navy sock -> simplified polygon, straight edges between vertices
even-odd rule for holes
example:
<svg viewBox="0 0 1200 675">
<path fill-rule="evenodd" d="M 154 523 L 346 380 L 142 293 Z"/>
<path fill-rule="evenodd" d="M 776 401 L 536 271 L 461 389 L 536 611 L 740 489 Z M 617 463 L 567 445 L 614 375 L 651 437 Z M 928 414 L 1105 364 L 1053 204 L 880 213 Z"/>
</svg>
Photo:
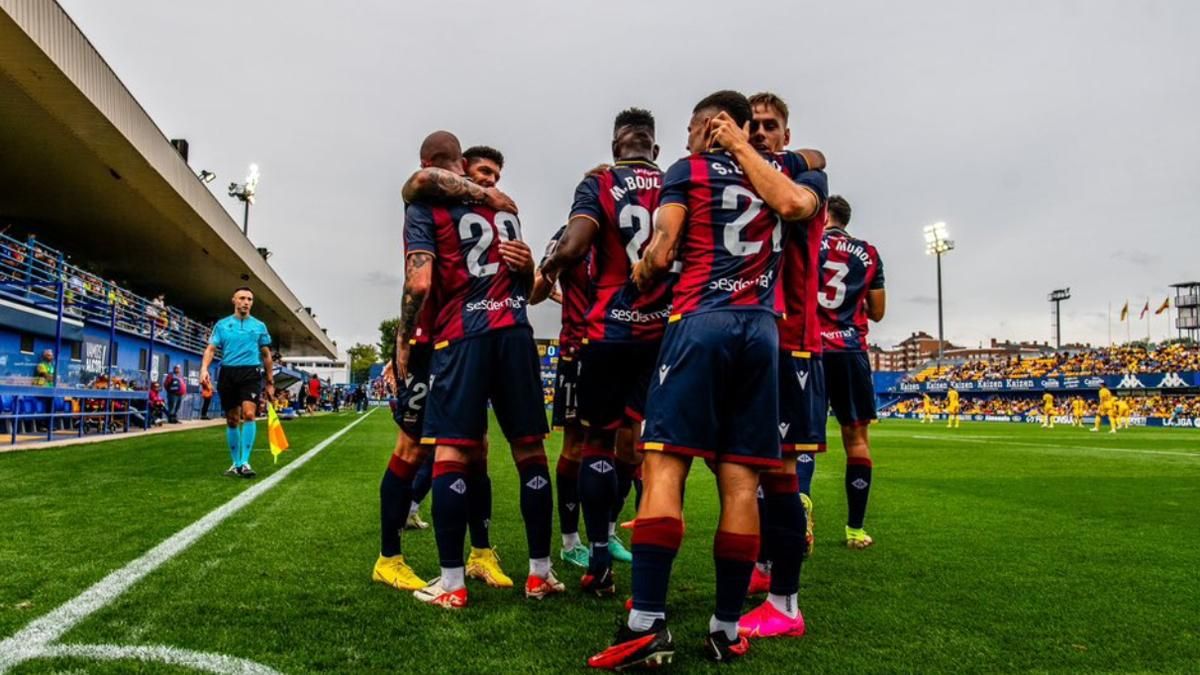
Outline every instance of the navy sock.
<svg viewBox="0 0 1200 675">
<path fill-rule="evenodd" d="M 869 496 L 872 475 L 873 463 L 869 458 L 861 458 L 849 457 L 847 461 L 845 477 L 845 487 L 848 510 L 848 518 L 847 525 L 852 528 L 861 529 L 864 523 Z"/>
<path fill-rule="evenodd" d="M 517 466 L 521 483 L 520 494 L 520 508 L 525 525 L 529 559 L 549 558 L 554 506 L 551 486 L 545 454 L 540 454 L 520 461 Z"/>
<path fill-rule="evenodd" d="M 450 568 L 464 567 L 463 547 L 467 524 L 467 516 L 469 493 L 465 463 L 453 461 L 435 461 L 433 469 L 432 494 L 432 515 L 440 563 L 441 568 Z"/>
<path fill-rule="evenodd" d="M 429 492 L 432 486 L 433 453 L 431 451 L 426 460 L 420 466 L 413 477 L 411 499 L 415 503 L 421 503 L 425 498 Z"/>
<path fill-rule="evenodd" d="M 815 453 L 811 452 L 804 452 L 797 455 L 797 463 L 796 472 L 799 484 L 799 492 L 806 495 L 811 496 L 811 486 L 815 469 Z"/>
<path fill-rule="evenodd" d="M 580 462 L 560 456 L 556 468 L 557 490 L 557 505 L 561 534 L 568 535 L 578 533 L 580 507 L 578 486 L 580 469 Z"/>
<path fill-rule="evenodd" d="M 585 447 L 579 475 L 579 491 L 585 527 L 590 549 L 589 574 L 599 574 L 611 567 L 611 555 L 608 548 L 609 536 L 609 526 L 613 503 L 616 498 L 617 482 L 613 458 L 608 451 L 592 447 Z"/>
<path fill-rule="evenodd" d="M 634 610 L 650 612 L 665 612 L 672 565 L 680 546 L 683 534 L 683 523 L 680 519 L 665 517 L 640 518 L 635 521 L 632 539 L 632 552 L 633 556 L 631 578 Z"/>
<path fill-rule="evenodd" d="M 380 550 L 381 555 L 391 557 L 401 553 L 401 533 L 407 517 L 411 500 L 412 477 L 416 470 L 415 466 L 394 455 L 392 455 L 379 487 L 380 501 L 381 543 Z"/>
<path fill-rule="evenodd" d="M 806 545 L 805 535 L 806 523 L 804 508 L 799 496 L 797 477 L 789 474 L 763 473 L 760 478 L 767 508 L 767 515 L 762 533 L 762 547 L 772 562 L 770 593 L 780 595 L 790 595 L 798 592 L 801 567 Z"/>
<path fill-rule="evenodd" d="M 736 622 L 740 619 L 750 580 L 760 544 L 760 536 L 753 534 L 740 534 L 718 530 L 715 535 L 713 552 L 716 572 L 716 608 L 713 615 L 720 621 Z"/>
<path fill-rule="evenodd" d="M 475 548 L 485 549 L 490 548 L 490 520 L 492 513 L 492 484 L 487 472 L 486 459 L 479 459 L 471 462 L 468 466 L 468 474 L 467 478 L 470 497 L 468 501 L 468 522 L 471 546 Z"/>
<path fill-rule="evenodd" d="M 615 464 L 616 468 L 616 491 L 609 522 L 615 523 L 620 522 L 625 503 L 632 488 L 635 473 L 638 467 L 636 464 L 631 464 L 618 459 Z"/>
</svg>

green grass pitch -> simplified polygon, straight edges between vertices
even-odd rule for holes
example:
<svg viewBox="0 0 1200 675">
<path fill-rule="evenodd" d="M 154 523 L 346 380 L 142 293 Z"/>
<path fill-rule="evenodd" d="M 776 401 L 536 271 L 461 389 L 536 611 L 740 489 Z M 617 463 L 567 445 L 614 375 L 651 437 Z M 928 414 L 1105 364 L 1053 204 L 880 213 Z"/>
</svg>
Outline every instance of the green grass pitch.
<svg viewBox="0 0 1200 675">
<path fill-rule="evenodd" d="M 1061 426 L 1049 432 L 1032 425 L 965 423 L 960 430 L 890 420 L 872 428 L 875 477 L 867 526 L 877 546 L 862 552 L 843 549 L 843 456 L 831 427 L 831 452 L 819 458 L 814 490 L 817 537 L 814 554 L 803 570 L 801 603 L 810 631 L 803 639 L 756 642 L 737 672 L 1200 671 L 1200 433 L 1184 430 L 1137 429 L 1112 436 Z M 458 614 L 418 605 L 410 596 L 369 581 L 378 546 L 377 487 L 397 432 L 385 409 L 379 410 L 255 501 L 63 635 L 63 644 L 161 645 L 238 657 L 284 672 L 581 672 L 584 659 L 609 641 L 628 587 L 628 567 L 618 566 L 619 598 L 601 601 L 574 592 L 579 574 L 559 561 L 557 526 L 553 555 L 570 593 L 540 603 L 472 584 L 470 607 Z M 220 476 L 228 458 L 221 429 L 206 429 L 85 446 L 0 455 L 0 640 L 5 639 L 252 485 Z M 697 462 L 687 494 L 687 534 L 675 568 L 669 611 L 678 646 L 676 672 L 706 671 L 698 645 L 712 606 L 711 540 L 717 512 L 712 474 Z M 515 473 L 501 438 L 493 431 L 491 461 L 495 494 L 493 537 L 510 575 L 523 580 L 526 564 Z M 286 423 L 293 449 L 274 467 L 266 451 L 256 451 L 254 464 L 264 478 L 355 419 L 346 413 Z M 189 672 L 182 668 L 146 662 L 51 658 L 25 661 L 11 672 Z M 433 533 L 405 532 L 405 551 L 419 574 L 437 576 Z M 559 451 L 557 434 L 547 444 L 552 461 Z"/>
</svg>

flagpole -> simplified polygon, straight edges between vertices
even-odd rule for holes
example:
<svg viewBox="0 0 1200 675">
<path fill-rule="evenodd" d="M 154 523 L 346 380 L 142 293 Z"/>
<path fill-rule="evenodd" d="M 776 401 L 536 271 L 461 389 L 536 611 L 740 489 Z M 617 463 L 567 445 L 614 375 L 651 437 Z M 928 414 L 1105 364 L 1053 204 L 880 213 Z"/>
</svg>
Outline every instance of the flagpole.
<svg viewBox="0 0 1200 675">
<path fill-rule="evenodd" d="M 1144 306 L 1146 314 L 1147 326 L 1147 340 L 1148 346 L 1151 341 L 1150 314 L 1148 296 L 1146 302 Z"/>
</svg>

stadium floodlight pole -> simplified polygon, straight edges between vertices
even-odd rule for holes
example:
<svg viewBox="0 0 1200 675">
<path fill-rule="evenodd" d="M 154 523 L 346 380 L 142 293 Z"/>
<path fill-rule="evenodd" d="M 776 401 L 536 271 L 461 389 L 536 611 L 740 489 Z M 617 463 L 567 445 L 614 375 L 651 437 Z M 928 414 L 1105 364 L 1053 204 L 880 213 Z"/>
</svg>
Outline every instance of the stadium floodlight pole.
<svg viewBox="0 0 1200 675">
<path fill-rule="evenodd" d="M 1052 291 L 1048 297 L 1049 301 L 1054 303 L 1056 338 L 1056 349 L 1061 349 L 1061 302 L 1071 298 L 1070 287 L 1063 289 L 1057 289 Z"/>
<path fill-rule="evenodd" d="M 234 197 L 243 202 L 244 207 L 243 230 L 244 235 L 248 237 L 248 225 L 249 207 L 254 203 L 254 199 L 260 175 L 259 168 L 257 164 L 252 163 L 249 167 L 249 172 L 245 181 L 243 184 L 231 183 L 228 188 L 228 192 L 229 196 Z"/>
<path fill-rule="evenodd" d="M 942 270 L 941 259 L 943 254 L 947 253 L 955 248 L 955 244 L 953 240 L 948 239 L 948 230 L 945 222 L 937 222 L 924 228 L 924 237 L 926 245 L 926 254 L 936 256 L 937 278 L 938 325 L 938 346 L 937 365 L 939 369 L 943 358 L 944 338 L 943 303 L 942 282 Z"/>
</svg>

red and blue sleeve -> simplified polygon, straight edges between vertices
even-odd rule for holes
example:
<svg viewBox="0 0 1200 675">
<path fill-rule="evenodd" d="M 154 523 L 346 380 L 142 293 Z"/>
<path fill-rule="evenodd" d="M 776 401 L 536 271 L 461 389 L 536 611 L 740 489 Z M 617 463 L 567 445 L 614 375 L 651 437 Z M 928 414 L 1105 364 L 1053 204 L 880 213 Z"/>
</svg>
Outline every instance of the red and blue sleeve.
<svg viewBox="0 0 1200 675">
<path fill-rule="evenodd" d="M 688 195 L 692 171 L 690 158 L 683 158 L 671 165 L 663 177 L 663 186 L 660 194 L 659 203 L 660 207 L 669 204 L 677 204 L 686 207 L 688 203 Z"/>
<path fill-rule="evenodd" d="M 578 216 L 586 217 L 597 223 L 602 222 L 603 212 L 600 195 L 600 182 L 599 177 L 589 175 L 580 183 L 576 189 L 570 213 L 571 218 Z"/>
<path fill-rule="evenodd" d="M 436 255 L 435 225 L 431 210 L 427 207 L 417 204 L 409 204 L 405 211 L 404 234 L 404 250 L 406 256 L 416 252 L 425 252 Z"/>
<path fill-rule="evenodd" d="M 884 265 L 881 257 L 878 253 L 877 249 L 871 246 L 871 255 L 875 263 L 876 270 L 869 286 L 869 290 L 885 289 Z"/>
</svg>

